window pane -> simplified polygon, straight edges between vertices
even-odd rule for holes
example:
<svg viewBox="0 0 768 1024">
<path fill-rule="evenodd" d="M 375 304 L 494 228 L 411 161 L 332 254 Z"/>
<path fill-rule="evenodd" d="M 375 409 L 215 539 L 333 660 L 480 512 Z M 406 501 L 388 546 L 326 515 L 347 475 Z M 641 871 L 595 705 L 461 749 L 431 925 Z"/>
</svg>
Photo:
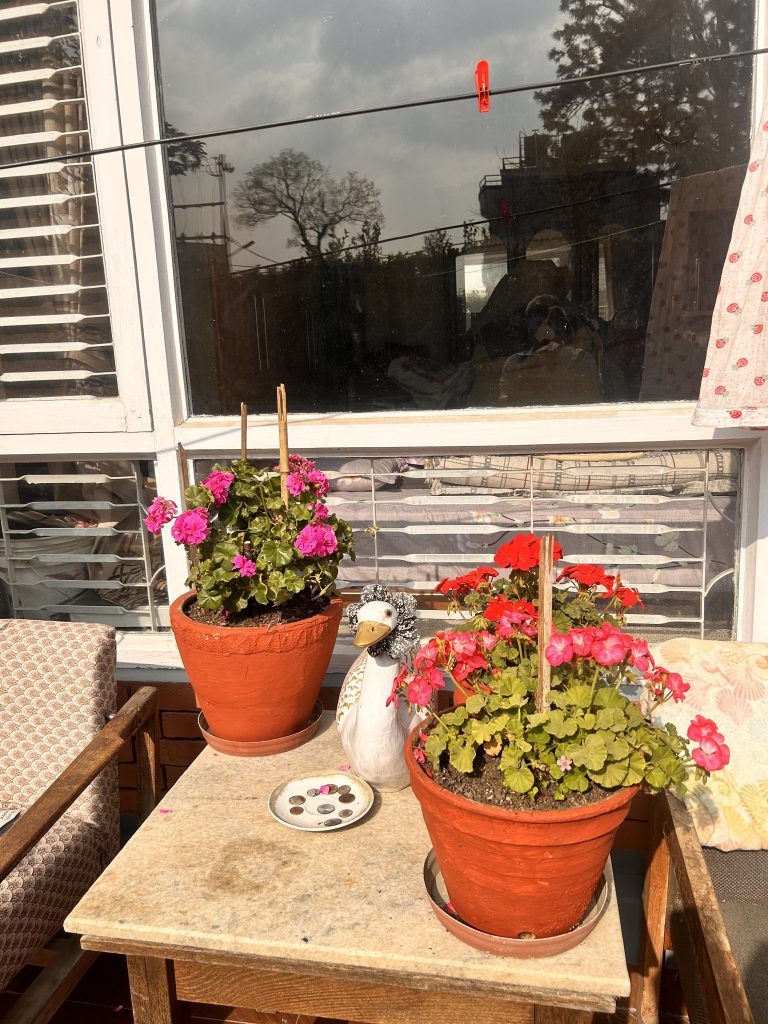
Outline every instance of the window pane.
<svg viewBox="0 0 768 1024">
<path fill-rule="evenodd" d="M 731 640 L 735 627 L 734 583 L 740 514 L 741 454 L 738 450 L 688 451 L 589 455 L 581 454 L 537 456 L 500 454 L 317 459 L 331 481 L 330 508 L 353 526 L 357 559 L 340 564 L 339 586 L 348 592 L 375 581 L 421 594 L 421 628 L 427 636 L 444 616 L 445 601 L 434 594 L 435 585 L 443 578 L 453 578 L 476 566 L 492 564 L 494 552 L 516 532 L 552 533 L 563 548 L 566 564 L 598 563 L 640 590 L 644 606 L 629 610 L 630 629 L 653 639 L 685 635 Z M 195 460 L 194 475 L 199 482 L 210 471 L 212 462 Z M 266 469 L 274 466 L 274 459 L 263 462 Z"/>
<path fill-rule="evenodd" d="M 168 154 L 192 409 L 199 413 L 234 413 L 244 399 L 253 410 L 272 411 L 275 383 L 285 381 L 294 411 L 443 408 L 683 399 L 697 396 L 714 297 L 731 230 L 748 146 L 752 60 L 743 58 L 492 97 L 490 114 L 479 114 L 473 100 L 171 145 Z M 459 2 L 367 5 L 291 3 L 185 5 L 157 0 L 164 108 L 171 132 L 191 132 L 469 91 L 476 56 L 489 60 L 492 89 L 750 48 L 755 4 L 730 0 L 628 0 L 608 5 L 589 0 L 562 13 L 558 0 L 529 0 L 514 7 L 491 0 L 479 11 Z"/>
<path fill-rule="evenodd" d="M 161 542 L 145 530 L 141 520 L 156 493 L 153 467 L 145 461 L 66 459 L 59 462 L 0 463 L 0 616 L 104 622 L 122 628 L 157 628 L 168 623 L 167 592 Z"/>
<path fill-rule="evenodd" d="M 70 396 L 115 396 L 117 390 L 93 169 L 90 158 L 63 161 L 56 158 L 90 148 L 76 4 L 22 4 L 0 0 L 0 163 L 8 165 L 0 177 L 0 400 Z M 51 163 L 24 167 L 24 161 L 50 157 Z"/>
</svg>

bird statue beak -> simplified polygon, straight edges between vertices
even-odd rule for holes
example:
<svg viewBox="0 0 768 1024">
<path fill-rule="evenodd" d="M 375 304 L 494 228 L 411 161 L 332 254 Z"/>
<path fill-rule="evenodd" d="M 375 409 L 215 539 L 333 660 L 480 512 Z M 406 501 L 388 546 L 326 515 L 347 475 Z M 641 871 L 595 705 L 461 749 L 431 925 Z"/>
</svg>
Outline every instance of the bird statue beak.
<svg viewBox="0 0 768 1024">
<path fill-rule="evenodd" d="M 354 640 L 354 646 L 360 648 L 367 648 L 386 637 L 392 632 L 392 628 L 384 624 L 376 622 L 360 622 L 358 626 Z"/>
</svg>

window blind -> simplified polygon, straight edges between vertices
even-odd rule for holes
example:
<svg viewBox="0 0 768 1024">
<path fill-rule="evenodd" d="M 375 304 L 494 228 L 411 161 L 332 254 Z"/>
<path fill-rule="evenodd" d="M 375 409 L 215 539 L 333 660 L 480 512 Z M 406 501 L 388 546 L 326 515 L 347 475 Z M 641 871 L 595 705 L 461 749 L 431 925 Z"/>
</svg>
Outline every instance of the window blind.
<svg viewBox="0 0 768 1024">
<path fill-rule="evenodd" d="M 93 166 L 89 158 L 62 161 L 59 157 L 88 150 L 90 144 L 76 0 L 30 3 L 19 0 L 0 0 L 0 165 L 47 156 L 49 164 L 0 170 L 0 400 L 78 396 L 107 397 L 118 394 Z"/>
</svg>

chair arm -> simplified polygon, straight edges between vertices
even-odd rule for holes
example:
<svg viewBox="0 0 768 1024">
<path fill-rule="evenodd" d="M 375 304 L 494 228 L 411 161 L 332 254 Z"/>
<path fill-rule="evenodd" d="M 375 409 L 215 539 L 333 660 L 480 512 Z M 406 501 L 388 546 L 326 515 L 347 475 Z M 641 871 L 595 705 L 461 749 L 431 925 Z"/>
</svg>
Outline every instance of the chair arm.
<svg viewBox="0 0 768 1024">
<path fill-rule="evenodd" d="M 135 693 L 42 794 L 21 816 L 0 840 L 0 882 L 10 873 L 29 851 L 116 755 L 125 742 L 133 736 L 154 716 L 155 700 L 155 687 L 143 687 Z"/>
<path fill-rule="evenodd" d="M 739 969 L 734 959 L 716 894 L 690 813 L 682 802 L 665 791 L 660 797 L 663 829 L 691 937 L 711 1024 L 754 1024 L 754 1019 L 747 999 Z"/>
</svg>

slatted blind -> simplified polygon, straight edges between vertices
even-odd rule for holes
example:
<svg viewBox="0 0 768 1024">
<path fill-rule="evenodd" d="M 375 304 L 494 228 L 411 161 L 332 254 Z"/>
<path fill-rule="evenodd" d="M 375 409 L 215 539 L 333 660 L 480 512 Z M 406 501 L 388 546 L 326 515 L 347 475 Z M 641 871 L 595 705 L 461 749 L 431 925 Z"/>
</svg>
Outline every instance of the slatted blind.
<svg viewBox="0 0 768 1024">
<path fill-rule="evenodd" d="M 31 167 L 10 167 L 0 170 L 0 400 L 81 396 L 115 396 L 117 392 L 111 328 L 92 161 L 88 158 L 61 161 L 61 155 L 82 153 L 90 147 L 76 0 L 30 3 L 23 0 L 0 0 L 0 166 L 47 156 L 51 162 Z"/>
</svg>

